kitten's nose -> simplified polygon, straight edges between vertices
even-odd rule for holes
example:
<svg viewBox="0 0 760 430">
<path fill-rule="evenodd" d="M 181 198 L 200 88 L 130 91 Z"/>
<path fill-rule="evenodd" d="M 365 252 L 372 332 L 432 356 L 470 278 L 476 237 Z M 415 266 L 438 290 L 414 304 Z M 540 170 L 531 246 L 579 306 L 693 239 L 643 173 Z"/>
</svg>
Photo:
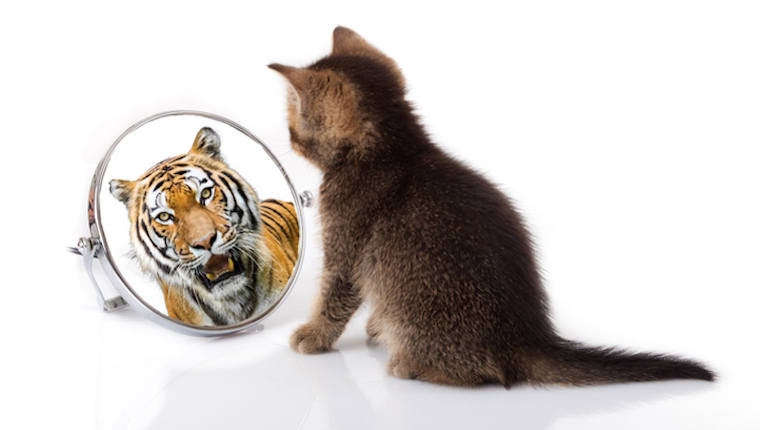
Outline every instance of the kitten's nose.
<svg viewBox="0 0 760 430">
<path fill-rule="evenodd" d="M 200 249 L 210 250 L 214 243 L 216 239 L 216 231 L 208 235 L 204 238 L 196 241 L 191 245 L 193 248 Z"/>
</svg>

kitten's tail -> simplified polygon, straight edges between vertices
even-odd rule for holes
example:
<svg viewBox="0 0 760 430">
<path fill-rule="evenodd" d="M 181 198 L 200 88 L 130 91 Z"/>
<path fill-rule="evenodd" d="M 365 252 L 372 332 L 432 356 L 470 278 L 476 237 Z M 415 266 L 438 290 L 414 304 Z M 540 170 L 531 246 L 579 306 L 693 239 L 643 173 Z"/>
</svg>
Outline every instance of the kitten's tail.
<svg viewBox="0 0 760 430">
<path fill-rule="evenodd" d="M 532 360 L 529 379 L 534 383 L 542 383 L 572 385 L 591 385 L 611 383 L 640 382 L 679 379 L 692 379 L 710 381 L 715 380 L 715 374 L 699 363 L 678 357 L 658 354 L 633 353 L 612 348 L 593 348 L 562 339 L 555 344 L 537 360 Z"/>
</svg>

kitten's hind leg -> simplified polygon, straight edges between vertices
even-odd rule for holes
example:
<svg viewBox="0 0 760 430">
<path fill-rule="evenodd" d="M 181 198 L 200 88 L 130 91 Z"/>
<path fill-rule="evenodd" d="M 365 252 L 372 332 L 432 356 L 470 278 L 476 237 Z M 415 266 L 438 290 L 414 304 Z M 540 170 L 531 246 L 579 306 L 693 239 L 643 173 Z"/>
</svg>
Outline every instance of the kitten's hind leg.
<svg viewBox="0 0 760 430">
<path fill-rule="evenodd" d="M 390 375 L 403 379 L 418 379 L 423 370 L 416 363 L 403 353 L 397 351 L 392 353 L 387 364 L 387 370 Z"/>
<path fill-rule="evenodd" d="M 434 368 L 423 364 L 407 355 L 402 352 L 396 351 L 391 356 L 388 362 L 387 367 L 388 373 L 393 376 L 403 379 L 421 380 L 438 384 L 469 387 L 478 385 L 487 381 L 484 378 L 476 374 L 463 374 Z"/>
<path fill-rule="evenodd" d="M 362 300 L 354 285 L 346 280 L 346 277 L 334 272 L 324 272 L 322 284 L 322 289 L 316 299 L 310 321 L 298 328 L 291 337 L 290 342 L 292 348 L 300 353 L 311 354 L 329 351 L 342 333 L 348 321 L 361 304 Z"/>
</svg>

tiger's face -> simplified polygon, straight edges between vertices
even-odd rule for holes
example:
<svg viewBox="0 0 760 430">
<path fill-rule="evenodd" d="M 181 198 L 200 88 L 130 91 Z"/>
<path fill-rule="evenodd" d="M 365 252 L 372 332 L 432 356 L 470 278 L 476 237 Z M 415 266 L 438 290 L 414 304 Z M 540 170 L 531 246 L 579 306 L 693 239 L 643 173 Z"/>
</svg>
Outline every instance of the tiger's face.
<svg viewBox="0 0 760 430">
<path fill-rule="evenodd" d="M 132 247 L 144 270 L 156 276 L 165 287 L 185 288 L 197 297 L 217 300 L 234 295 L 255 282 L 256 259 L 260 250 L 261 226 L 258 199 L 252 187 L 239 175 L 222 161 L 219 150 L 220 143 L 218 135 L 209 128 L 204 128 L 198 134 L 189 154 L 168 159 L 151 168 L 136 181 L 111 180 L 110 192 L 127 206 L 131 224 L 130 232 Z"/>
</svg>

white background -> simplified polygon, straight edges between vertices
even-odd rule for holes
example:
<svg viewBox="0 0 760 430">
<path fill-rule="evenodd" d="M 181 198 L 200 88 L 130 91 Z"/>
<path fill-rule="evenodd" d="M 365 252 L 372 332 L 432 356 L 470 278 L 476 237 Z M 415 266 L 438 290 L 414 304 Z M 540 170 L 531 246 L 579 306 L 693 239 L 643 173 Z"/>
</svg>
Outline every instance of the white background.
<svg viewBox="0 0 760 430">
<path fill-rule="evenodd" d="M 6 2 L 0 7 L 2 59 L 0 90 L 4 174 L 2 222 L 7 239 L 3 275 L 2 428 L 156 429 L 279 428 L 325 429 L 468 428 L 663 428 L 760 429 L 757 354 L 760 238 L 759 160 L 760 128 L 760 7 L 753 1 L 513 2 L 414 3 L 409 1 L 361 2 L 89 2 Z M 307 210 L 307 252 L 302 273 L 286 303 L 266 322 L 264 331 L 211 340 L 187 337 L 165 330 L 132 310 L 102 315 L 78 257 L 63 250 L 86 233 L 86 196 L 97 161 L 123 130 L 145 117 L 164 110 L 195 109 L 214 112 L 243 124 L 276 151 L 298 189 L 317 189 L 320 175 L 288 149 L 283 80 L 265 66 L 272 62 L 303 66 L 329 52 L 332 28 L 348 25 L 398 61 L 409 83 L 409 96 L 436 141 L 495 181 L 517 201 L 535 236 L 556 322 L 565 336 L 595 344 L 682 354 L 706 362 L 721 375 L 717 383 L 679 382 L 550 389 L 488 387 L 464 390 L 390 378 L 384 374 L 385 351 L 364 343 L 362 310 L 331 354 L 300 357 L 287 348 L 289 332 L 305 318 L 316 287 L 321 256 L 315 210 Z"/>
</svg>

